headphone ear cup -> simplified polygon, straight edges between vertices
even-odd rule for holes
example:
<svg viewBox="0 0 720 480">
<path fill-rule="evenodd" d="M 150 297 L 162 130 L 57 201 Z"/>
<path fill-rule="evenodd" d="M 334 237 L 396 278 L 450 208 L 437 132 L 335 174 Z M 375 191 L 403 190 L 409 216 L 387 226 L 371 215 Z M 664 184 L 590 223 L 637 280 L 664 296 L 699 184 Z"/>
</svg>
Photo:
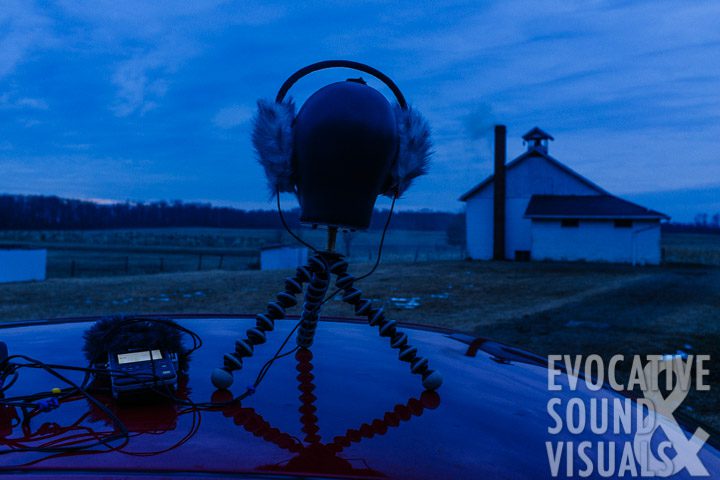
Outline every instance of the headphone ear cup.
<svg viewBox="0 0 720 480">
<path fill-rule="evenodd" d="M 409 106 L 405 109 L 396 104 L 395 109 L 399 142 L 398 155 L 391 171 L 393 189 L 385 194 L 391 197 L 395 195 L 400 196 L 409 188 L 416 177 L 426 174 L 429 167 L 432 143 L 430 137 L 430 128 L 428 122 L 420 113 Z"/>
<path fill-rule="evenodd" d="M 258 160 L 264 169 L 270 190 L 273 195 L 279 192 L 295 192 L 292 164 L 293 130 L 292 126 L 295 116 L 295 106 L 293 100 L 288 100 L 281 103 L 265 100 L 259 100 L 257 104 L 258 108 L 253 124 L 252 142 L 258 156 Z"/>
</svg>

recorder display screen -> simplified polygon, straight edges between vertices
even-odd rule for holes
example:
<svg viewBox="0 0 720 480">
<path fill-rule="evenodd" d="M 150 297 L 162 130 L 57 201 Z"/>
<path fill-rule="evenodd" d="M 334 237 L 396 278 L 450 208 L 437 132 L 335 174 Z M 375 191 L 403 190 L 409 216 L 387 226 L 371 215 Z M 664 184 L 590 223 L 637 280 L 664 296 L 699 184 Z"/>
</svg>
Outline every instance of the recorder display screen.
<svg viewBox="0 0 720 480">
<path fill-rule="evenodd" d="M 155 360 L 162 359 L 162 356 L 159 350 L 155 350 L 151 351 L 146 351 L 134 352 L 122 354 L 117 354 L 118 364 L 125 364 L 132 363 Z"/>
</svg>

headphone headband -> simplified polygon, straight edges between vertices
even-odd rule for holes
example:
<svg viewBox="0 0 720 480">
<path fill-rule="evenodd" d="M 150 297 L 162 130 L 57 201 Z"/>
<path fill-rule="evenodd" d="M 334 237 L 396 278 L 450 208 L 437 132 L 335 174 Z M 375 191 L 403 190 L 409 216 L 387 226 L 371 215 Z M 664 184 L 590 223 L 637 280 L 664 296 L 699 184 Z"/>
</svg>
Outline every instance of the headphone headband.
<svg viewBox="0 0 720 480">
<path fill-rule="evenodd" d="M 279 90 L 275 100 L 277 103 L 281 103 L 292 86 L 303 77 L 320 70 L 332 68 L 348 68 L 360 71 L 373 76 L 384 83 L 393 93 L 399 104 L 403 110 L 407 110 L 407 103 L 404 96 L 396 84 L 387 75 L 372 67 L 359 62 L 344 60 L 328 60 L 315 63 L 307 66 L 297 71 L 284 82 Z"/>
</svg>

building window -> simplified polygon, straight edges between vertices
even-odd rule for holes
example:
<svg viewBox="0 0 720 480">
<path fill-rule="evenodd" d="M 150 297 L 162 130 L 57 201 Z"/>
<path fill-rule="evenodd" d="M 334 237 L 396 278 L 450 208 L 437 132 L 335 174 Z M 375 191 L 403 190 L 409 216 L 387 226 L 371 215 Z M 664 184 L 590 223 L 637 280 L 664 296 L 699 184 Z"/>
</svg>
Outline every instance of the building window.
<svg viewBox="0 0 720 480">
<path fill-rule="evenodd" d="M 615 220 L 614 223 L 614 227 L 617 228 L 632 228 L 633 224 L 632 220 Z"/>
<path fill-rule="evenodd" d="M 577 219 L 562 219 L 561 222 L 561 227 L 566 228 L 575 228 L 579 227 L 579 220 Z"/>
</svg>

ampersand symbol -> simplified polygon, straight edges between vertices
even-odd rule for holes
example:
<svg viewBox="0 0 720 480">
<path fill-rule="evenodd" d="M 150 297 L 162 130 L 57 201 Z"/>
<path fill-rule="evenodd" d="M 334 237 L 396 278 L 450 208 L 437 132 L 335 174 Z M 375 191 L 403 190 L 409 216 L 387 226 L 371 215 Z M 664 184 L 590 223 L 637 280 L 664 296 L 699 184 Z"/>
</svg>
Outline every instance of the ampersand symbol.
<svg viewBox="0 0 720 480">
<path fill-rule="evenodd" d="M 658 363 L 657 371 L 653 370 L 651 362 L 644 367 L 643 372 L 647 388 L 643 392 L 644 398 L 650 401 L 645 404 L 654 409 L 654 414 L 643 418 L 643 429 L 634 436 L 633 447 L 636 458 L 647 458 L 647 470 L 658 476 L 665 477 L 680 472 L 683 468 L 687 468 L 688 473 L 693 476 L 709 476 L 708 472 L 698 457 L 698 453 L 710 436 L 704 429 L 698 427 L 690 438 L 687 438 L 683 430 L 674 418 L 673 413 L 682 403 L 688 394 L 688 390 L 683 388 L 679 381 L 675 383 L 673 389 L 666 397 L 657 389 L 649 388 L 650 385 L 658 385 L 657 381 L 664 370 L 671 369 L 679 379 L 683 367 L 681 358 L 676 357 L 671 361 L 663 361 Z M 650 447 L 653 434 L 660 427 L 677 454 L 671 459 L 673 467 L 671 471 L 664 462 L 655 457 Z"/>
</svg>

